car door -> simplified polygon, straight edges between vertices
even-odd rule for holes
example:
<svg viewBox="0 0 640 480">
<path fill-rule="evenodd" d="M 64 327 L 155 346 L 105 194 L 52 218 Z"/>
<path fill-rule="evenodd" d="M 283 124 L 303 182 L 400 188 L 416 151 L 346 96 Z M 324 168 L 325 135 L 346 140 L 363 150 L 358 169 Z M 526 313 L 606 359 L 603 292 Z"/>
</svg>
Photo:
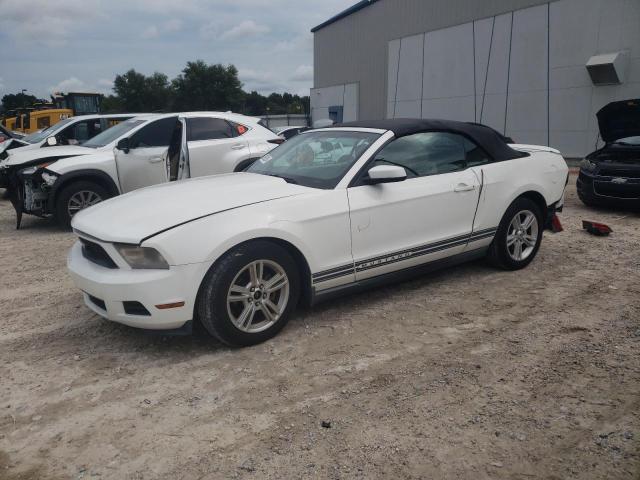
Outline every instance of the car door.
<svg viewBox="0 0 640 480">
<path fill-rule="evenodd" d="M 169 144 L 176 125 L 179 120 L 177 116 L 171 116 L 150 122 L 134 133 L 128 140 L 128 149 L 115 148 L 114 153 L 120 186 L 123 193 L 147 186 L 167 182 L 166 156 Z"/>
<path fill-rule="evenodd" d="M 368 185 L 365 180 L 358 181 L 348 189 L 351 219 L 352 249 L 356 270 L 356 279 L 361 280 L 462 253 L 465 249 L 470 236 L 478 201 L 480 182 L 473 170 L 467 168 L 462 137 L 444 132 L 426 132 L 399 138 L 386 145 L 365 169 L 378 165 L 397 165 L 405 168 L 408 178 L 402 182 Z"/>
<path fill-rule="evenodd" d="M 248 142 L 242 135 L 247 132 L 247 128 L 221 118 L 207 117 L 187 117 L 186 122 L 190 172 L 192 177 L 220 174 L 233 172 L 239 164 L 250 156 Z"/>
</svg>

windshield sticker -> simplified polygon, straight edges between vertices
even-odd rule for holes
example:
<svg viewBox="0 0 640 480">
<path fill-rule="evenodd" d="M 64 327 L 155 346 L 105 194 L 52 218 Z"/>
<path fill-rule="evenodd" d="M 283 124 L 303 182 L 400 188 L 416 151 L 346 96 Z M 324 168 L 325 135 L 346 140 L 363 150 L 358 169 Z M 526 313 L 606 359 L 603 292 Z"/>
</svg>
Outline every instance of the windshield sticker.
<svg viewBox="0 0 640 480">
<path fill-rule="evenodd" d="M 261 163 L 264 164 L 272 160 L 272 155 L 268 154 L 266 155 L 264 155 L 260 160 Z"/>
</svg>

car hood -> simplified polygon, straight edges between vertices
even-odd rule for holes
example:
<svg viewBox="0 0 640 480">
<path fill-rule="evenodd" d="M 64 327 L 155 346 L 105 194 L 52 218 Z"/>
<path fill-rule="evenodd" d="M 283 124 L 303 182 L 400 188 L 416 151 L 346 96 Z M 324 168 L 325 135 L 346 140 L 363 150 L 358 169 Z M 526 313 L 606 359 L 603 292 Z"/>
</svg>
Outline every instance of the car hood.
<svg viewBox="0 0 640 480">
<path fill-rule="evenodd" d="M 228 210 L 272 200 L 307 193 L 311 188 L 290 184 L 279 178 L 249 173 L 232 173 L 207 177 L 201 177 L 144 188 L 106 201 L 80 212 L 73 218 L 72 225 L 74 230 L 104 241 L 137 244 L 150 237 L 185 223 Z"/>
<path fill-rule="evenodd" d="M 31 145 L 18 139 L 14 138 L 9 138 L 0 144 L 0 153 L 4 152 L 9 146 L 13 147 L 9 150 L 14 150 L 19 148 L 22 149 L 27 147 L 31 147 Z"/>
<path fill-rule="evenodd" d="M 598 121 L 601 138 L 606 142 L 610 143 L 625 137 L 640 136 L 640 99 L 614 102 L 610 103 L 601 109 L 597 114 Z"/>
<path fill-rule="evenodd" d="M 3 163 L 4 166 L 18 166 L 24 164 L 28 164 L 36 160 L 51 158 L 62 158 L 74 156 L 91 154 L 96 152 L 96 149 L 78 146 L 55 146 L 33 149 L 28 148 L 23 151 L 20 149 L 10 150 L 8 158 Z"/>
</svg>

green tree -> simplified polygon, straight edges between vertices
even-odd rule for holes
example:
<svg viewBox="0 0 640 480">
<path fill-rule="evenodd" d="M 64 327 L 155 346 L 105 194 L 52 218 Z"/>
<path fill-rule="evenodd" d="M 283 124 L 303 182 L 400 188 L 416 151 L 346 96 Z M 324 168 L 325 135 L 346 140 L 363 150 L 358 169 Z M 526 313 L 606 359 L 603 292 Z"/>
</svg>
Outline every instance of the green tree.
<svg viewBox="0 0 640 480">
<path fill-rule="evenodd" d="M 125 110 L 119 97 L 115 95 L 108 95 L 103 97 L 101 104 L 101 111 L 104 113 L 124 113 Z"/>
<path fill-rule="evenodd" d="M 118 99 L 121 109 L 127 112 L 151 112 L 166 111 L 170 109 L 172 101 L 172 90 L 167 75 L 156 72 L 149 77 L 132 69 L 122 75 L 117 75 L 114 81 L 114 85 L 113 89 Z"/>
<path fill-rule="evenodd" d="M 16 94 L 7 94 L 2 97 L 2 110 L 5 111 L 13 110 L 19 108 L 30 107 L 34 102 L 43 101 L 34 96 L 22 93 L 18 93 Z"/>
<path fill-rule="evenodd" d="M 189 62 L 180 75 L 172 81 L 175 97 L 174 109 L 178 111 L 201 110 L 233 110 L 238 111 L 242 106 L 244 95 L 236 67 L 232 65 L 225 66 L 220 64 L 209 65 L 200 59 L 194 62 Z"/>
<path fill-rule="evenodd" d="M 268 103 L 267 98 L 255 91 L 245 94 L 244 102 L 244 106 L 241 112 L 247 115 L 259 116 L 265 114 Z"/>
</svg>

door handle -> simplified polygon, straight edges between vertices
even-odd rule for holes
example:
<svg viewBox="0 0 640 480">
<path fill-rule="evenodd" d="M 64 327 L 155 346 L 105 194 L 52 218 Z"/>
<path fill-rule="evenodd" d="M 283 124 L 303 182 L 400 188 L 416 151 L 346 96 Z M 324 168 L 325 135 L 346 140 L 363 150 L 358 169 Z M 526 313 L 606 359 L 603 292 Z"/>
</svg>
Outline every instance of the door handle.
<svg viewBox="0 0 640 480">
<path fill-rule="evenodd" d="M 245 148 L 246 146 L 242 144 L 237 144 L 230 147 L 234 150 L 241 150 Z"/>
<path fill-rule="evenodd" d="M 454 188 L 454 192 L 458 193 L 463 192 L 465 192 L 475 190 L 475 185 L 469 185 L 462 183 L 460 184 L 459 184 Z"/>
<path fill-rule="evenodd" d="M 148 159 L 149 163 L 158 163 L 163 161 L 163 157 L 152 157 Z"/>
</svg>

